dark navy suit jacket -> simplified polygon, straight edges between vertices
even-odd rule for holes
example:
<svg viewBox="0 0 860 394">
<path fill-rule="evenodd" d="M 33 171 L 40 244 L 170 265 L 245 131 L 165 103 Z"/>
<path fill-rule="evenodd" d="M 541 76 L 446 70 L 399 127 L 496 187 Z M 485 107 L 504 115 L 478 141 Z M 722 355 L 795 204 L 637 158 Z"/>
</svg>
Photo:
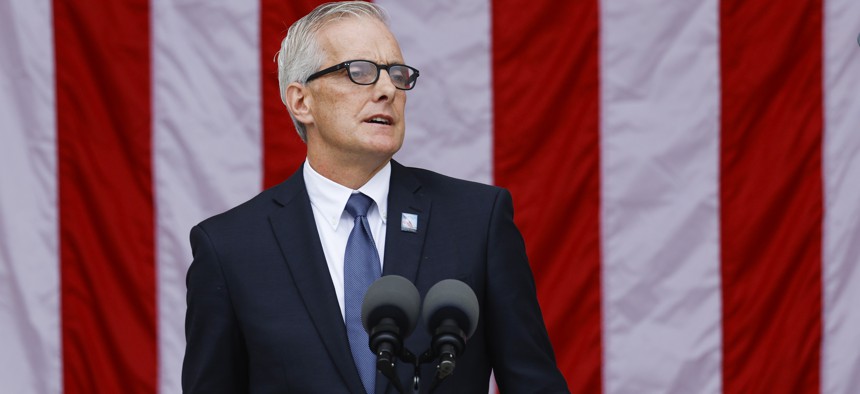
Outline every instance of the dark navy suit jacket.
<svg viewBox="0 0 860 394">
<path fill-rule="evenodd" d="M 324 256 L 301 169 L 283 183 L 264 191 L 244 204 L 202 222 L 190 231 L 194 259 L 187 276 L 186 350 L 182 374 L 183 391 L 190 393 L 364 393 L 363 386 L 352 360 L 344 324 Z M 476 333 L 470 338 L 453 375 L 439 385 L 435 393 L 487 393 L 491 368 L 503 393 L 567 393 L 566 382 L 558 370 L 536 298 L 536 292 L 521 236 L 514 224 L 511 196 L 505 189 L 450 178 L 429 171 L 404 167 L 392 161 L 383 275 L 398 274 L 414 282 L 422 298 L 433 284 L 447 278 L 459 279 L 471 286 L 479 299 L 480 317 Z M 405 343 L 412 353 L 421 354 L 430 346 L 430 336 L 421 322 Z M 401 212 L 418 215 L 418 232 L 401 231 L 400 225 Z M 427 363 L 421 371 L 422 392 L 428 391 L 435 367 Z M 376 393 L 396 393 L 385 377 L 378 373 Z M 400 362 L 397 369 L 403 383 L 411 381 L 412 367 Z"/>
</svg>

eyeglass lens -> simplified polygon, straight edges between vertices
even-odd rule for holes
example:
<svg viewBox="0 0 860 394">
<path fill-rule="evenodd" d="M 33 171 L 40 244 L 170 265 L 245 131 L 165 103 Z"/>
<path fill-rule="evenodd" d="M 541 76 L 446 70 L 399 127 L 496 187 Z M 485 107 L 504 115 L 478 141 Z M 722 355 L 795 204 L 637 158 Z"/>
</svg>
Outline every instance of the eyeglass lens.
<svg viewBox="0 0 860 394">
<path fill-rule="evenodd" d="M 380 72 L 374 63 L 367 61 L 354 61 L 349 64 L 348 69 L 349 76 L 352 81 L 358 84 L 368 85 L 376 82 Z M 404 89 L 410 89 L 414 83 L 413 72 L 409 67 L 398 65 L 388 66 L 388 72 L 392 82 L 397 88 Z"/>
</svg>

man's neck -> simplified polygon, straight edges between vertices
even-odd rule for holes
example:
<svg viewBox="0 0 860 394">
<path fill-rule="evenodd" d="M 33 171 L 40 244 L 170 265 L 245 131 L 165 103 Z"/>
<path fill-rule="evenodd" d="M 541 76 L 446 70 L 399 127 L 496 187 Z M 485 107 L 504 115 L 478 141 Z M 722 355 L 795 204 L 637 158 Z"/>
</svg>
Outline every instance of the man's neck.
<svg viewBox="0 0 860 394">
<path fill-rule="evenodd" d="M 360 163 L 346 164 L 337 165 L 325 160 L 318 160 L 308 155 L 308 162 L 315 172 L 334 182 L 349 188 L 356 190 L 363 186 L 389 162 L 390 158 L 380 162 L 373 162 L 366 160 Z"/>
</svg>

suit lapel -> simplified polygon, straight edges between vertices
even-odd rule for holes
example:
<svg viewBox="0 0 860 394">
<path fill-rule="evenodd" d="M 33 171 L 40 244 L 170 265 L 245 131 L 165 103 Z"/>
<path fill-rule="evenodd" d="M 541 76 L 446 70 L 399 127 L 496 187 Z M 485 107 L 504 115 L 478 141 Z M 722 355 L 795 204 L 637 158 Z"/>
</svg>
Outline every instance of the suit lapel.
<svg viewBox="0 0 860 394">
<path fill-rule="evenodd" d="M 388 200 L 388 214 L 386 232 L 385 254 L 383 268 L 383 275 L 401 275 L 414 283 L 420 262 L 429 221 L 431 204 L 431 200 L 420 192 L 421 185 L 417 178 L 406 168 L 392 160 L 392 169 Z M 401 228 L 401 220 L 404 213 L 417 215 L 417 232 L 406 231 Z"/>
<path fill-rule="evenodd" d="M 431 204 L 429 199 L 420 193 L 420 181 L 407 169 L 392 159 L 392 170 L 389 188 L 386 232 L 385 253 L 383 268 L 383 275 L 397 275 L 402 276 L 414 283 L 420 263 L 429 217 Z M 405 231 L 401 229 L 401 220 L 404 213 L 417 215 L 418 219 L 416 232 Z M 394 386 L 378 372 L 375 390 L 377 394 L 392 392 Z M 404 382 L 408 385 L 412 382 Z"/>
<path fill-rule="evenodd" d="M 298 291 L 331 359 L 348 385 L 351 392 L 362 392 L 363 388 L 360 378 L 351 357 L 345 328 L 334 288 L 322 248 L 301 169 L 279 186 L 274 199 L 282 207 L 270 214 L 269 220 Z"/>
</svg>

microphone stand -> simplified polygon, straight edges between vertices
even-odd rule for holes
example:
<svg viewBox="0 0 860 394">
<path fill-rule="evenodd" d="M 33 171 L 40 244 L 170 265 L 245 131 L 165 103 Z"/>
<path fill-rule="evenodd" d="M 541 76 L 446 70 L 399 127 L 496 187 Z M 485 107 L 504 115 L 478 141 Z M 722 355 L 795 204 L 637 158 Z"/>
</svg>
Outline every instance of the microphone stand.
<svg viewBox="0 0 860 394">
<path fill-rule="evenodd" d="M 466 335 L 453 321 L 445 320 L 436 331 L 433 338 L 433 345 L 418 357 L 411 353 L 402 343 L 398 337 L 399 330 L 391 319 L 383 319 L 378 326 L 374 328 L 370 334 L 370 342 L 371 348 L 377 348 L 377 362 L 376 367 L 395 387 L 399 393 L 406 394 L 404 386 L 396 374 L 395 363 L 395 357 L 406 363 L 413 365 L 412 394 L 419 394 L 420 384 L 420 366 L 440 358 L 428 394 L 432 394 L 437 389 L 439 385 L 453 373 L 456 366 L 456 357 L 465 351 Z"/>
<path fill-rule="evenodd" d="M 412 394 L 420 394 L 420 365 L 433 361 L 436 358 L 430 348 L 419 357 L 417 357 L 404 347 L 403 347 L 397 356 L 400 360 L 413 366 Z M 391 351 L 384 355 L 382 347 L 378 353 L 377 366 L 378 370 L 393 384 L 399 393 L 403 394 L 407 394 L 403 385 L 396 375 L 394 360 L 390 357 L 394 355 Z M 448 376 L 446 375 L 440 379 L 438 372 L 431 385 L 429 393 L 432 393 L 436 388 L 441 380 Z"/>
<path fill-rule="evenodd" d="M 443 381 L 452 374 L 456 365 L 456 357 L 454 353 L 448 352 L 441 354 L 435 354 L 432 349 L 428 349 L 418 358 L 407 349 L 403 347 L 397 356 L 400 360 L 413 366 L 412 394 L 419 394 L 420 390 L 420 366 L 433 361 L 438 357 L 442 357 L 437 367 L 436 373 L 429 389 L 428 394 L 433 393 Z M 394 355 L 393 349 L 387 348 L 383 344 L 377 354 L 377 369 L 392 383 L 399 393 L 403 394 L 407 394 L 403 384 L 396 375 Z"/>
</svg>

